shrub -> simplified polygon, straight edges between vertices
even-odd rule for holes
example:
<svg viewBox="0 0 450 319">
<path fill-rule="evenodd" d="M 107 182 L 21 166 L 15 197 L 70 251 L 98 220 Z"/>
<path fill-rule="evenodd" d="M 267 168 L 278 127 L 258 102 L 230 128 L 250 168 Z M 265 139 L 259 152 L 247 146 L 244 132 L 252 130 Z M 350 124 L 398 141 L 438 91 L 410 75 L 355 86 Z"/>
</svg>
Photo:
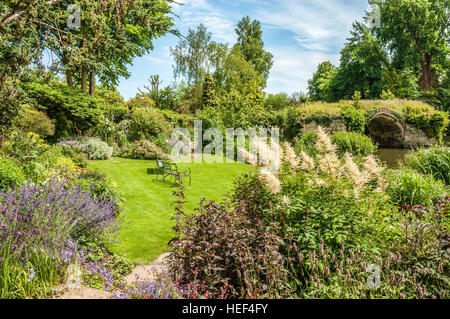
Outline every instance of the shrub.
<svg viewBox="0 0 450 319">
<path fill-rule="evenodd" d="M 90 190 L 94 196 L 101 198 L 115 198 L 118 203 L 120 203 L 122 199 L 121 196 L 116 189 L 117 184 L 110 179 L 107 175 L 103 174 L 96 170 L 85 169 L 78 177 L 79 178 L 75 181 L 76 183 L 80 182 L 83 189 L 86 190 Z"/>
<path fill-rule="evenodd" d="M 433 203 L 433 200 L 447 193 L 445 186 L 442 181 L 436 181 L 432 175 L 424 175 L 415 171 L 405 169 L 392 172 L 388 177 L 388 182 L 389 184 L 386 190 L 387 194 L 391 197 L 392 201 L 399 204 L 422 205 L 429 205 Z"/>
<path fill-rule="evenodd" d="M 21 168 L 14 160 L 9 158 L 5 156 L 0 155 L 0 190 L 5 188 L 9 188 L 13 186 L 18 186 L 25 182 L 25 178 Z"/>
<path fill-rule="evenodd" d="M 135 110 L 143 108 L 152 108 L 156 106 L 155 101 L 146 95 L 140 94 L 139 94 L 135 97 L 131 99 L 126 102 L 127 107 L 131 110 Z"/>
<path fill-rule="evenodd" d="M 342 246 L 339 254 L 329 254 L 329 248 L 321 242 L 319 249 L 308 251 L 300 266 L 308 270 L 309 280 L 304 290 L 303 297 L 308 298 L 331 298 L 338 299 L 347 298 L 378 299 L 382 298 L 397 299 L 425 298 L 442 299 L 448 299 L 449 293 L 446 288 L 449 283 L 449 260 L 447 250 L 450 240 L 448 233 L 448 217 L 447 213 L 450 202 L 450 198 L 443 197 L 434 202 L 434 206 L 428 207 L 406 205 L 403 210 L 393 218 L 390 226 L 396 230 L 397 235 L 388 242 L 389 247 L 382 249 L 380 256 L 368 255 L 358 247 L 352 249 Z M 371 264 L 379 267 L 379 282 L 380 286 L 376 289 L 370 289 L 366 284 L 369 276 L 374 273 L 374 268 L 369 268 Z"/>
<path fill-rule="evenodd" d="M 21 116 L 16 120 L 15 125 L 16 128 L 24 132 L 31 132 L 39 135 L 44 138 L 48 136 L 52 136 L 55 132 L 55 126 L 53 123 L 45 113 L 37 110 L 29 106 L 25 106 L 24 111 L 21 112 Z"/>
<path fill-rule="evenodd" d="M 364 135 L 358 133 L 348 132 L 338 132 L 331 137 L 332 142 L 337 145 L 338 149 L 338 154 L 341 156 L 348 152 L 355 156 L 367 156 L 372 154 L 376 151 L 376 147 L 370 138 Z"/>
<path fill-rule="evenodd" d="M 57 144 L 67 148 L 76 150 L 80 151 L 86 155 L 87 159 L 92 160 L 105 160 L 111 158 L 113 151 L 113 147 L 111 147 L 106 143 L 97 138 L 93 137 L 78 136 L 76 137 L 66 139 L 61 141 Z"/>
<path fill-rule="evenodd" d="M 93 160 L 105 160 L 111 158 L 113 150 L 113 148 L 109 146 L 106 142 L 104 142 L 97 138 L 89 138 L 82 142 L 85 147 L 84 146 L 84 151 L 86 154 L 88 159 Z"/>
<path fill-rule="evenodd" d="M 147 140 L 139 140 L 141 141 L 137 141 L 133 142 L 131 149 L 131 158 L 136 159 L 140 159 L 153 160 L 157 158 L 161 159 L 165 157 L 164 153 L 159 147 Z"/>
<path fill-rule="evenodd" d="M 129 140 L 132 141 L 146 139 L 150 140 L 162 136 L 167 137 L 171 133 L 172 127 L 171 125 L 160 112 L 154 109 L 148 108 L 141 108 L 134 111 L 132 115 L 131 121 L 128 133 Z"/>
<path fill-rule="evenodd" d="M 94 128 L 99 124 L 101 111 L 96 100 L 90 96 L 82 93 L 80 90 L 72 89 L 63 84 L 55 84 L 50 85 L 36 82 L 22 84 L 32 104 L 39 110 L 44 112 L 54 121 L 56 134 L 55 138 L 79 134 Z"/>
<path fill-rule="evenodd" d="M 264 109 L 281 110 L 286 108 L 291 104 L 291 100 L 289 96 L 285 93 L 281 93 L 277 94 L 269 94 L 264 100 Z"/>
<path fill-rule="evenodd" d="M 365 129 L 366 120 L 363 109 L 358 109 L 353 106 L 344 106 L 342 109 L 341 114 L 343 123 L 347 126 L 348 131 L 352 132 L 363 133 Z"/>
<path fill-rule="evenodd" d="M 75 141 L 64 141 L 53 147 L 61 147 L 61 154 L 72 159 L 73 162 L 78 166 L 82 168 L 88 167 L 87 166 L 87 161 L 86 154 L 83 153 L 83 147 L 79 142 Z"/>
<path fill-rule="evenodd" d="M 396 98 L 394 94 L 389 90 L 387 91 L 383 90 L 381 96 L 379 97 L 383 100 L 394 100 Z"/>
<path fill-rule="evenodd" d="M 432 174 L 435 178 L 444 182 L 448 185 L 450 185 L 450 147 L 442 147 L 436 146 L 429 149 L 424 148 L 413 152 L 408 153 L 406 157 L 404 162 L 407 167 L 415 170 L 421 173 L 426 174 Z"/>
<path fill-rule="evenodd" d="M 182 190 L 176 193 L 179 198 L 177 205 L 177 224 L 175 228 L 177 235 L 170 243 L 172 249 L 169 259 L 169 271 L 182 286 L 197 281 L 205 283 L 197 289 L 200 295 L 205 295 L 206 291 L 211 298 L 220 298 L 227 289 L 231 298 L 247 298 L 256 294 L 264 298 L 279 298 L 289 296 L 289 288 L 284 285 L 289 274 L 283 267 L 283 258 L 278 249 L 281 238 L 274 234 L 273 228 L 266 226 L 261 218 L 250 216 L 251 212 L 239 207 L 231 210 L 231 204 L 220 204 L 202 201 L 195 215 L 184 215 L 182 201 L 184 197 Z"/>
<path fill-rule="evenodd" d="M 7 138 L 4 144 L 5 150 L 10 153 L 13 158 L 20 164 L 27 178 L 31 178 L 35 180 L 43 173 L 44 166 L 43 168 L 41 161 L 41 155 L 50 147 L 36 133 L 27 133 L 20 131 L 13 131 Z"/>
</svg>

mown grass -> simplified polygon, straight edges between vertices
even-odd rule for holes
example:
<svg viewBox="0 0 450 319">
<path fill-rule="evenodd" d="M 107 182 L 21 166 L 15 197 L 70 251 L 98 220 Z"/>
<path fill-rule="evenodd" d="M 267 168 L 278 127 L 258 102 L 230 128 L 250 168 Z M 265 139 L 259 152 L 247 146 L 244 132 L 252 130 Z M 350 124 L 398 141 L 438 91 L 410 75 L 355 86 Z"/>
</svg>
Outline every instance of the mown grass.
<svg viewBox="0 0 450 319">
<path fill-rule="evenodd" d="M 103 161 L 94 161 L 90 163 L 90 168 L 97 169 L 101 172 L 106 174 L 115 182 L 124 199 L 123 211 L 129 224 L 122 229 L 118 239 L 121 243 L 111 247 L 113 252 L 126 256 L 136 263 L 148 263 L 168 250 L 168 242 L 172 239 L 174 234 L 172 228 L 175 222 L 170 219 L 174 214 L 174 207 L 170 204 L 174 202 L 173 192 L 177 188 L 173 188 L 171 183 L 154 180 L 156 176 L 147 174 L 147 168 L 157 167 L 154 161 L 134 160 L 115 158 L 113 160 Z M 178 164 L 181 170 L 192 168 L 192 183 L 190 187 L 186 182 L 186 211 L 193 212 L 199 201 L 203 198 L 210 200 L 221 200 L 225 194 L 231 191 L 234 179 L 251 168 L 247 165 L 241 163 L 231 164 L 213 164 L 204 163 L 200 164 Z"/>
</svg>

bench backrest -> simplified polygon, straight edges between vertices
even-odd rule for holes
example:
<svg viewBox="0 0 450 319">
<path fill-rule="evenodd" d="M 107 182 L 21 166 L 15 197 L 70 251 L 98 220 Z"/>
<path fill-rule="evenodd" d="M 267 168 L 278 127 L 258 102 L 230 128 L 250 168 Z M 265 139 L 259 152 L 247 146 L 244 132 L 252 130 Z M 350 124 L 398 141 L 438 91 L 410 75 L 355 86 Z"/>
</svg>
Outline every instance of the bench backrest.
<svg viewBox="0 0 450 319">
<path fill-rule="evenodd" d="M 163 168 L 165 173 L 167 174 L 167 173 L 171 174 L 178 173 L 178 171 L 177 166 L 168 162 L 163 162 Z"/>
<path fill-rule="evenodd" d="M 164 166 L 163 162 L 157 159 L 156 161 L 157 165 L 159 168 L 163 168 Z"/>
</svg>

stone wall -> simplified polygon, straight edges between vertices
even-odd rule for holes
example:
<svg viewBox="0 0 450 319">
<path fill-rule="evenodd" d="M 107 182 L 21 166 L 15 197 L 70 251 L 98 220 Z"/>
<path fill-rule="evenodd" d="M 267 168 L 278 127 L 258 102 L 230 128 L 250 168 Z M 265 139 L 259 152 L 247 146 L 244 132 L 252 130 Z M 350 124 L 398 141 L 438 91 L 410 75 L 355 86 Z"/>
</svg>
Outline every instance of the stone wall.
<svg viewBox="0 0 450 319">
<path fill-rule="evenodd" d="M 323 126 L 324 130 L 329 134 L 334 134 L 340 131 L 347 131 L 347 128 L 345 124 L 339 119 L 334 119 L 329 127 Z M 310 131 L 317 130 L 317 129 L 319 125 L 314 121 L 313 121 L 303 126 L 305 127 L 302 128 L 302 133 L 308 132 Z"/>
</svg>

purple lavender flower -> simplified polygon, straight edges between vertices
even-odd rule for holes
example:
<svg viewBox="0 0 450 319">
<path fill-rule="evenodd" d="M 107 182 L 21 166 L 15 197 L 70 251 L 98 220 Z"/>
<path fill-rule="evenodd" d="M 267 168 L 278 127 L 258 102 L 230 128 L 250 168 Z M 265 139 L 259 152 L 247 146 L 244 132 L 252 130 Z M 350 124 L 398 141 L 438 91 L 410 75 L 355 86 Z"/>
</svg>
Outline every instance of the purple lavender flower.
<svg viewBox="0 0 450 319">
<path fill-rule="evenodd" d="M 29 279 L 28 277 L 27 282 L 31 282 L 35 277 L 35 273 L 33 268 L 31 265 L 30 270 Z"/>
</svg>

